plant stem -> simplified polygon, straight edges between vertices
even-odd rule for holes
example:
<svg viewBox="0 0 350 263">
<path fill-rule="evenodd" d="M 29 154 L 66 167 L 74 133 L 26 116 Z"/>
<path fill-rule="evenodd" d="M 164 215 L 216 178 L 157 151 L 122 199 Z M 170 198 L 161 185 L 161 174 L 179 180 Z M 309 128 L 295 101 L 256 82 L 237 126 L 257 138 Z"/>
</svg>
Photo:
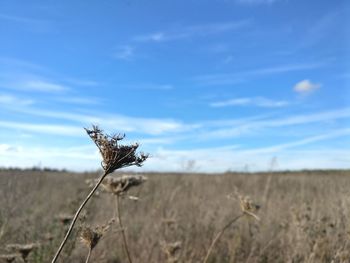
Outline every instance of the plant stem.
<svg viewBox="0 0 350 263">
<path fill-rule="evenodd" d="M 90 247 L 89 250 L 85 263 L 88 263 L 91 255 L 92 250 Z"/>
<path fill-rule="evenodd" d="M 118 218 L 119 225 L 121 229 L 123 240 L 123 244 L 125 252 L 127 255 L 127 256 L 129 263 L 133 263 L 132 262 L 130 254 L 128 247 L 127 241 L 125 233 L 125 230 L 123 225 L 121 215 L 120 202 L 119 198 L 120 199 L 119 195 L 116 195 L 116 202 Z"/>
<path fill-rule="evenodd" d="M 235 222 L 244 215 L 244 213 L 234 218 L 230 221 L 218 232 L 216 236 L 213 240 L 209 248 L 205 258 L 203 262 L 204 263 L 206 263 L 207 262 L 212 251 L 215 245 L 222 235 L 227 228 L 228 228 Z"/>
<path fill-rule="evenodd" d="M 64 246 L 67 241 L 80 214 L 82 210 L 85 206 L 89 200 L 93 195 L 96 191 L 99 186 L 108 173 L 105 172 L 101 177 L 94 187 L 88 195 L 81 204 L 80 206 L 76 212 L 74 217 L 65 236 L 52 261 L 51 262 L 51 263 L 55 263 L 57 260 Z"/>
</svg>

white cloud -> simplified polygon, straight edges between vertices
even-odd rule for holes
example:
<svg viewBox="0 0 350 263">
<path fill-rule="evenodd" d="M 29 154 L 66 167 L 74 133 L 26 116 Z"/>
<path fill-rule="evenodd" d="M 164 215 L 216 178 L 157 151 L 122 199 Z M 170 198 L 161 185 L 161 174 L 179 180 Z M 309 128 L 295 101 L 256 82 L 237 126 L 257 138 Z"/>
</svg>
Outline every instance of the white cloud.
<svg viewBox="0 0 350 263">
<path fill-rule="evenodd" d="M 350 169 L 350 154 L 349 150 L 330 149 L 322 150 L 298 150 L 290 149 L 286 151 L 273 152 L 269 151 L 264 153 L 251 151 L 242 150 L 233 145 L 229 147 L 203 148 L 188 150 L 176 150 L 160 148 L 152 153 L 151 157 L 145 162 L 143 167 L 139 168 L 131 168 L 132 170 L 143 171 L 173 171 L 177 172 L 183 170 L 185 161 L 193 160 L 195 164 L 196 172 L 214 173 L 215 172 L 224 172 L 229 170 L 238 171 L 242 171 L 247 169 L 250 171 L 268 171 L 271 167 L 271 159 L 277 156 L 278 166 L 278 170 L 315 169 Z M 62 169 L 64 168 L 76 171 L 88 171 L 99 169 L 101 158 L 98 153 L 95 146 L 92 144 L 79 147 L 64 148 L 54 147 L 42 147 L 7 145 L 0 145 L 0 167 L 19 167 L 26 168 L 35 166 L 39 163 L 44 167 L 48 167 Z"/>
<path fill-rule="evenodd" d="M 299 146 L 301 146 L 309 144 L 316 142 L 322 141 L 334 138 L 343 137 L 350 135 L 350 128 L 346 128 L 344 129 L 337 130 L 327 133 L 323 134 L 305 138 L 300 140 L 281 144 L 262 148 L 249 151 L 249 152 L 260 153 L 274 153 Z"/>
<path fill-rule="evenodd" d="M 134 47 L 133 47 L 129 45 L 125 45 L 123 46 L 119 46 L 115 52 L 114 51 L 113 57 L 117 59 L 124 60 L 131 60 L 134 56 Z"/>
<path fill-rule="evenodd" d="M 49 124 L 37 124 L 20 122 L 8 121 L 0 121 L 0 127 L 5 128 L 16 130 L 26 131 L 38 133 L 43 134 L 51 134 L 55 135 L 72 136 L 82 136 L 84 133 L 81 127 L 69 125 Z"/>
<path fill-rule="evenodd" d="M 238 106 L 253 106 L 269 108 L 284 107 L 289 105 L 290 104 L 286 101 L 276 101 L 269 99 L 261 97 L 256 97 L 252 98 L 238 98 L 227 100 L 214 102 L 209 105 L 212 107 L 219 107 Z"/>
<path fill-rule="evenodd" d="M 310 70 L 321 67 L 325 65 L 325 63 L 302 63 L 298 64 L 289 64 L 262 68 L 247 70 L 235 73 L 208 74 L 196 76 L 194 79 L 199 85 L 205 85 L 203 86 L 212 85 L 227 85 L 236 84 L 244 81 L 249 78 L 270 75 L 279 74 L 297 71 L 306 70 Z"/>
<path fill-rule="evenodd" d="M 34 104 L 34 101 L 30 99 L 23 99 L 16 96 L 10 95 L 0 95 L 0 105 L 5 106 L 9 106 L 13 107 L 14 105 L 15 107 L 22 106 L 26 106 Z"/>
<path fill-rule="evenodd" d="M 55 92 L 60 92 L 68 90 L 68 88 L 63 85 L 47 81 L 43 80 L 29 80 L 20 84 L 19 88 L 24 90 L 33 91 L 46 92 L 50 93 L 52 92 L 57 93 Z"/>
<path fill-rule="evenodd" d="M 280 127 L 285 127 L 293 125 L 303 125 L 322 122 L 331 121 L 350 118 L 350 108 L 343 109 L 321 112 L 313 114 L 304 114 L 291 116 L 287 116 L 283 118 L 269 119 L 248 120 L 239 124 L 231 124 L 228 120 L 226 125 L 224 121 L 222 126 L 211 130 L 204 133 L 197 133 L 195 138 L 199 138 L 205 140 L 212 138 L 231 138 L 256 133 L 258 130 L 260 134 L 263 129 L 275 128 Z"/>
<path fill-rule="evenodd" d="M 134 37 L 134 41 L 147 42 L 161 42 L 170 41 L 187 38 L 194 37 L 202 37 L 210 35 L 217 34 L 239 29 L 247 26 L 252 22 L 249 20 L 241 20 L 239 21 L 233 21 L 227 22 L 206 24 L 200 25 L 184 26 L 170 30 L 166 32 L 161 32 L 161 31 L 149 34 Z"/>
<path fill-rule="evenodd" d="M 132 132 L 151 135 L 158 135 L 166 133 L 179 133 L 195 129 L 199 126 L 192 124 L 186 124 L 176 120 L 168 119 L 147 118 L 133 117 L 121 115 L 102 114 L 86 114 L 58 111 L 52 111 L 27 107 L 23 107 L 21 108 L 11 108 L 12 111 L 16 111 L 25 114 L 44 117 L 73 121 L 77 123 L 77 126 L 84 127 L 89 126 L 92 124 L 103 124 L 104 129 L 114 131 L 116 127 L 120 129 L 120 132 Z M 31 126 L 26 124 L 22 129 L 29 130 Z M 15 123 L 10 124 L 15 128 L 16 127 Z M 4 121 L 1 125 L 7 125 Z M 17 127 L 21 127 L 20 122 Z"/>
<path fill-rule="evenodd" d="M 159 32 L 155 32 L 157 33 L 152 33 L 147 35 L 143 35 L 135 37 L 135 40 L 142 42 L 160 42 L 168 40 L 172 40 L 174 39 L 181 38 L 181 35 L 176 34 L 170 35 L 165 36 L 165 33 Z"/>
<path fill-rule="evenodd" d="M 350 117 L 350 108 L 342 109 L 314 114 L 290 116 L 278 119 L 267 119 L 261 116 L 255 119 L 203 122 L 196 125 L 190 124 L 185 125 L 180 122 L 171 121 L 164 123 L 164 120 L 154 119 L 132 118 L 128 117 L 115 121 L 112 116 L 105 116 L 98 119 L 106 130 L 116 131 L 116 127 L 124 127 L 122 121 L 126 121 L 125 125 L 137 125 L 128 127 L 134 132 L 144 134 L 138 137 L 142 151 L 149 152 L 153 155 L 140 170 L 151 171 L 182 171 L 185 161 L 194 160 L 196 171 L 205 172 L 222 172 L 228 170 L 243 170 L 244 166 L 248 166 L 250 171 L 261 170 L 268 170 L 270 166 L 270 160 L 277 155 L 280 169 L 329 168 L 349 168 L 349 159 L 343 156 L 350 156 L 349 151 L 332 149 L 323 150 L 292 150 L 295 148 L 316 143 L 327 140 L 350 136 L 350 128 L 340 129 L 321 134 L 316 134 L 298 140 L 269 145 L 258 148 L 253 147 L 243 148 L 236 144 L 221 147 L 195 148 L 188 150 L 188 146 L 182 149 L 177 146 L 177 150 L 170 148 L 172 144 L 178 140 L 192 143 L 194 138 L 199 138 L 207 135 L 207 140 L 211 140 L 213 135 L 217 139 L 233 136 L 233 132 L 240 132 L 245 135 L 253 130 L 267 128 L 283 127 L 335 120 Z M 75 147 L 57 146 L 53 143 L 48 146 L 13 145 L 6 144 L 0 144 L 0 152 L 1 158 L 0 165 L 30 167 L 41 162 L 43 166 L 48 166 L 56 168 L 67 168 L 77 170 L 89 170 L 99 168 L 100 158 L 93 144 Z M 62 125 L 22 123 L 0 121 L 0 127 L 29 132 L 65 136 L 86 137 L 81 125 Z M 58 118 L 74 121 L 92 121 L 88 115 L 54 112 L 49 112 L 45 117 Z M 181 134 L 186 128 L 189 132 Z M 152 130 L 147 130 L 146 126 L 150 126 Z M 146 137 L 147 131 L 151 136 Z M 157 136 L 164 133 L 164 137 Z"/>
<path fill-rule="evenodd" d="M 170 84 L 166 84 L 148 83 L 136 83 L 138 84 L 134 84 L 122 85 L 122 87 L 125 87 L 129 89 L 142 90 L 147 90 L 162 91 L 166 91 L 174 89 L 174 86 Z"/>
<path fill-rule="evenodd" d="M 32 92 L 53 93 L 57 94 L 58 93 L 62 93 L 70 90 L 70 88 L 62 84 L 49 80 L 43 78 L 38 76 L 29 74 L 23 75 L 11 75 L 5 77 L 3 73 L 0 77 L 2 77 L 0 81 L 0 85 L 2 88 L 14 90 L 18 90 Z"/>
<path fill-rule="evenodd" d="M 322 85 L 317 83 L 313 83 L 309 80 L 308 79 L 298 82 L 294 87 L 294 91 L 295 91 L 301 94 L 308 94 L 320 88 L 321 86 Z"/>
<path fill-rule="evenodd" d="M 58 97 L 54 98 L 54 100 L 65 103 L 83 105 L 96 105 L 101 104 L 101 99 L 97 98 L 82 97 L 66 96 L 64 97 Z"/>
<path fill-rule="evenodd" d="M 1 65 L 7 68 L 12 68 L 13 70 L 24 69 L 29 70 L 44 71 L 48 70 L 46 68 L 42 66 L 35 63 L 20 59 L 13 58 L 11 57 L 7 57 L 1 56 L 0 59 L 0 65 Z"/>
<path fill-rule="evenodd" d="M 280 170 L 311 169 L 331 169 L 329 168 L 339 169 L 350 168 L 350 157 L 341 158 L 339 157 L 350 156 L 350 150 L 329 149 L 325 150 L 292 150 L 296 147 L 334 138 L 345 137 L 350 134 L 350 129 L 343 129 L 324 134 L 317 135 L 309 137 L 296 141 L 260 148 L 246 149 L 242 149 L 235 145 L 226 147 L 203 148 L 187 150 L 175 150 L 159 148 L 154 154 L 152 158 L 145 163 L 144 167 L 146 170 L 175 171 L 182 171 L 184 160 L 193 160 L 199 172 L 224 172 L 228 170 L 244 170 L 247 165 L 250 171 L 266 171 L 270 169 L 270 160 L 277 156 Z"/>
</svg>

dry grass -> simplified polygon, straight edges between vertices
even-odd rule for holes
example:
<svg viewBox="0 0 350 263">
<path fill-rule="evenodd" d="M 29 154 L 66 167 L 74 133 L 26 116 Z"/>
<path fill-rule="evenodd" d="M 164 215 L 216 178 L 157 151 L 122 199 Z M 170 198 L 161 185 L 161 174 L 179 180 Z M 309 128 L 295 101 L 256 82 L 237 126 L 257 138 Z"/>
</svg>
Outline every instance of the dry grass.
<svg viewBox="0 0 350 263">
<path fill-rule="evenodd" d="M 251 200 L 256 200 L 262 206 L 258 212 L 259 222 L 251 216 L 245 216 L 229 227 L 217 242 L 208 261 L 221 263 L 230 262 L 296 262 L 330 262 L 337 263 L 350 261 L 349 233 L 350 199 L 348 192 L 350 185 L 350 172 L 310 172 L 270 174 L 223 174 L 219 175 L 189 174 L 147 174 L 147 183 L 140 186 L 129 189 L 128 193 L 139 197 L 137 202 L 122 196 L 124 227 L 127 231 L 128 243 L 131 249 L 133 262 L 202 262 L 212 241 L 223 226 L 241 213 L 241 205 L 238 199 L 227 198 L 236 188 L 241 193 L 249 195 L 250 199 L 245 199 L 250 205 L 244 208 L 256 208 Z M 41 244 L 30 252 L 26 258 L 27 262 L 49 262 L 67 229 L 67 225 L 62 223 L 63 215 L 72 215 L 78 205 L 90 190 L 83 181 L 96 178 L 97 174 L 76 174 L 36 171 L 13 171 L 0 171 L 0 228 L 2 232 L 0 239 L 0 262 L 21 262 L 20 258 L 10 259 L 19 252 L 5 249 L 7 244 Z M 94 248 L 90 262 L 112 263 L 125 262 L 126 258 L 123 251 L 121 231 L 118 225 L 114 224 Z M 86 207 L 79 225 L 98 225 L 115 217 L 115 196 L 101 191 Z M 58 262 L 85 262 L 87 249 L 79 241 L 80 226 L 74 231 Z"/>
<path fill-rule="evenodd" d="M 148 157 L 148 155 L 143 153 L 137 153 L 138 144 L 126 145 L 119 144 L 126 136 L 114 135 L 109 135 L 105 133 L 97 126 L 93 125 L 91 129 L 84 128 L 88 135 L 97 147 L 101 155 L 102 159 L 101 165 L 103 172 L 92 189 L 90 191 L 78 207 L 69 225 L 68 229 L 55 254 L 51 262 L 55 263 L 58 259 L 62 251 L 73 231 L 74 226 L 77 222 L 82 211 L 96 192 L 98 188 L 108 175 L 121 168 L 132 166 L 141 166 Z M 127 191 L 129 187 L 138 185 L 142 183 L 142 178 L 128 177 L 123 180 L 119 180 L 117 198 L 117 204 L 118 202 L 119 194 Z M 124 229 L 123 232 L 124 247 L 127 252 L 129 263 L 132 263 L 130 255 L 127 247 Z M 118 213 L 119 223 L 122 229 L 123 228 L 122 224 L 118 204 Z M 90 248 L 87 260 L 88 263 L 91 251 L 91 250 Z"/>
</svg>

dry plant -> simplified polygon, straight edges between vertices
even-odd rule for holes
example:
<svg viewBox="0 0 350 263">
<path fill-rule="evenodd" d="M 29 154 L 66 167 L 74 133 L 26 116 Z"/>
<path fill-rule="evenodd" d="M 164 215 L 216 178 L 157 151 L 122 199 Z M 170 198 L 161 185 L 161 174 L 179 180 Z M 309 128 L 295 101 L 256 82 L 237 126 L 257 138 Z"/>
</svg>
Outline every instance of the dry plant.
<svg viewBox="0 0 350 263">
<path fill-rule="evenodd" d="M 4 254 L 0 255 L 0 262 L 12 263 L 17 257 L 21 257 L 21 255 L 19 254 Z"/>
<path fill-rule="evenodd" d="M 88 263 L 93 249 L 94 249 L 103 236 L 114 222 L 115 220 L 113 217 L 107 224 L 100 226 L 93 227 L 93 228 L 89 226 L 84 226 L 81 232 L 80 237 L 81 242 L 87 246 L 89 250 L 85 263 Z"/>
<path fill-rule="evenodd" d="M 125 232 L 125 228 L 123 224 L 121 213 L 121 209 L 120 198 L 126 194 L 128 190 L 132 188 L 140 185 L 148 179 L 144 176 L 138 175 L 126 175 L 116 178 L 111 176 L 107 176 L 105 180 L 102 184 L 106 191 L 111 193 L 116 196 L 116 208 L 118 219 L 119 226 L 120 226 L 123 239 L 123 244 L 124 250 L 127 256 L 129 263 L 132 263 L 132 261 L 128 244 Z M 135 200 L 135 197 L 131 198 Z"/>
<path fill-rule="evenodd" d="M 124 175 L 120 177 L 107 176 L 103 182 L 102 185 L 106 191 L 115 195 L 120 196 L 126 194 L 129 189 L 136 186 L 140 185 L 147 180 L 147 177 L 140 175 Z"/>
<path fill-rule="evenodd" d="M 115 135 L 111 136 L 106 134 L 97 126 L 93 125 L 92 129 L 85 129 L 87 133 L 99 150 L 102 157 L 101 165 L 104 171 L 101 177 L 87 196 L 83 201 L 77 210 L 73 218 L 68 230 L 55 255 L 53 259 L 52 258 L 52 263 L 56 262 L 63 248 L 69 237 L 78 218 L 80 213 L 107 175 L 113 173 L 115 170 L 130 166 L 141 166 L 148 157 L 149 156 L 143 153 L 138 154 L 136 151 L 139 145 L 138 144 L 126 145 L 120 145 L 119 142 L 124 139 L 125 135 Z"/>
<path fill-rule="evenodd" d="M 260 218 L 255 214 L 260 208 L 260 206 L 254 203 L 249 197 L 245 196 L 238 195 L 239 201 L 240 199 L 241 214 L 235 217 L 226 224 L 216 235 L 214 239 L 213 239 L 205 257 L 203 262 L 205 263 L 209 261 L 208 260 L 215 245 L 219 240 L 226 230 L 234 223 L 244 216 L 247 216 L 252 217 L 258 221 L 260 221 Z"/>
<path fill-rule="evenodd" d="M 182 246 L 182 242 L 180 241 L 175 241 L 177 242 L 170 243 L 162 242 L 162 248 L 167 257 L 167 262 L 172 263 L 178 262 L 178 260 L 179 256 L 177 255 L 180 250 Z"/>
<path fill-rule="evenodd" d="M 30 243 L 32 244 L 8 244 L 6 247 L 7 249 L 12 250 L 18 253 L 24 262 L 27 262 L 27 258 L 30 253 L 35 249 L 39 247 L 39 244 L 35 243 Z"/>
</svg>

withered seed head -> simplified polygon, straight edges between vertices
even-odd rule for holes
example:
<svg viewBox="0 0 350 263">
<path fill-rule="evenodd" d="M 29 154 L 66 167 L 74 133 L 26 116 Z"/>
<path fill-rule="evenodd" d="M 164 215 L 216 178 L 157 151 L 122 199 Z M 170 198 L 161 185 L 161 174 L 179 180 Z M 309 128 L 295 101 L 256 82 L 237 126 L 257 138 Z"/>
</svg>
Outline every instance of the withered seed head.
<svg viewBox="0 0 350 263">
<path fill-rule="evenodd" d="M 80 239 L 82 243 L 84 243 L 88 248 L 92 249 L 97 245 L 99 241 L 102 236 L 102 233 L 96 230 L 89 227 L 84 227 L 81 233 Z"/>
<path fill-rule="evenodd" d="M 92 129 L 84 128 L 89 136 L 94 142 L 98 148 L 102 157 L 102 162 L 101 164 L 106 174 L 111 173 L 117 169 L 125 167 L 134 165 L 141 166 L 144 161 L 148 158 L 148 155 L 143 153 L 137 154 L 136 151 L 139 145 L 138 144 L 126 145 L 119 145 L 119 141 L 123 140 L 126 135 L 117 135 L 111 136 L 107 135 L 100 129 L 97 126 L 93 125 Z"/>
<path fill-rule="evenodd" d="M 30 244 L 23 244 L 25 245 L 19 244 L 10 244 L 6 246 L 7 248 L 15 251 L 19 253 L 23 259 L 24 261 L 27 258 L 31 251 L 40 246 L 36 243 L 32 243 Z"/>
<path fill-rule="evenodd" d="M 175 254 L 180 250 L 182 246 L 182 242 L 180 241 L 175 241 L 177 242 L 169 243 L 164 242 L 163 241 L 162 246 L 164 253 L 169 257 L 167 258 L 171 258 L 175 257 Z"/>
<path fill-rule="evenodd" d="M 247 215 L 251 216 L 257 220 L 259 221 L 261 219 L 255 214 L 260 208 L 260 206 L 254 203 L 249 197 L 245 196 L 239 196 L 241 209 L 243 213 L 247 214 Z"/>
<path fill-rule="evenodd" d="M 107 176 L 103 182 L 102 181 L 102 185 L 106 191 L 110 192 L 116 195 L 118 195 L 122 194 L 126 192 L 131 188 L 139 185 L 148 179 L 144 176 L 138 175 L 125 175 L 116 178 L 112 176 Z"/>
<path fill-rule="evenodd" d="M 87 246 L 88 248 L 92 250 L 98 243 L 102 237 L 107 231 L 110 227 L 115 221 L 115 219 L 113 218 L 106 224 L 101 226 L 97 226 L 93 228 L 89 226 L 84 226 L 81 232 L 80 237 L 81 242 Z"/>
</svg>

